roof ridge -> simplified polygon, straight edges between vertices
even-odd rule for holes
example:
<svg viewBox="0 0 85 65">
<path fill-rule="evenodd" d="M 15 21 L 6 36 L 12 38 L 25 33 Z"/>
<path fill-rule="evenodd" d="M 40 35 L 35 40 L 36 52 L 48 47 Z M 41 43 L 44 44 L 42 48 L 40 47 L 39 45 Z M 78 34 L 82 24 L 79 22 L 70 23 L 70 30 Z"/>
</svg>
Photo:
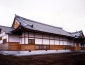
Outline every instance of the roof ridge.
<svg viewBox="0 0 85 65">
<path fill-rule="evenodd" d="M 2 27 L 13 28 L 11 27 L 0 25 L 0 27 Z"/>
<path fill-rule="evenodd" d="M 74 32 L 69 32 L 71 33 L 75 33 L 82 32 L 82 30 Z"/>
<path fill-rule="evenodd" d="M 19 17 L 24 19 L 25 20 L 29 21 L 40 24 L 45 25 L 50 27 L 59 28 L 57 29 L 62 29 L 62 27 L 58 27 L 50 25 L 43 23 L 38 22 L 30 19 L 25 18 L 21 16 L 19 16 L 15 14 L 15 17 Z"/>
</svg>

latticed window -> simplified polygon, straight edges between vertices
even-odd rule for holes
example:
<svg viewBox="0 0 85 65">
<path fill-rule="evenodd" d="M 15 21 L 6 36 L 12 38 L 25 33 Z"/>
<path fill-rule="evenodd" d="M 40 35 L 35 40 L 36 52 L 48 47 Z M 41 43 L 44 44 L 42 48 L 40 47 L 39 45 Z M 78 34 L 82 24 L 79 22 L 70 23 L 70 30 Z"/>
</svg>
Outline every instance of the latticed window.
<svg viewBox="0 0 85 65">
<path fill-rule="evenodd" d="M 29 44 L 35 44 L 35 40 L 34 39 L 30 39 L 28 40 Z"/>
<path fill-rule="evenodd" d="M 49 50 L 50 48 L 50 46 L 48 45 L 36 45 L 36 50 Z"/>
</svg>

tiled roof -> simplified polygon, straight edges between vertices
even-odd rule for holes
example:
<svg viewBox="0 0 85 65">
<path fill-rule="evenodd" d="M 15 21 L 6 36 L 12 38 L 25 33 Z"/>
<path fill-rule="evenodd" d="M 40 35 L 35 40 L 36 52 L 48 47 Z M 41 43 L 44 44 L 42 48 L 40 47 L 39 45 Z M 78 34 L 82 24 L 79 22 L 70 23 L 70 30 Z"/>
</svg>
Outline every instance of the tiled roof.
<svg viewBox="0 0 85 65">
<path fill-rule="evenodd" d="M 46 32 L 56 34 L 67 36 L 73 37 L 71 34 L 62 29 L 62 28 L 49 25 L 38 22 L 31 20 L 30 20 L 26 18 L 20 17 L 22 16 L 15 15 L 15 19 L 20 23 L 20 25 L 26 28 L 34 30 Z"/>
<path fill-rule="evenodd" d="M 6 32 L 4 33 L 13 34 L 10 32 L 14 30 L 15 29 L 11 27 L 1 26 L 0 24 L 0 29 L 2 29 L 2 31 Z"/>
<path fill-rule="evenodd" d="M 71 34 L 76 38 L 77 38 L 81 37 L 83 32 L 82 31 L 79 31 L 70 33 Z"/>
</svg>

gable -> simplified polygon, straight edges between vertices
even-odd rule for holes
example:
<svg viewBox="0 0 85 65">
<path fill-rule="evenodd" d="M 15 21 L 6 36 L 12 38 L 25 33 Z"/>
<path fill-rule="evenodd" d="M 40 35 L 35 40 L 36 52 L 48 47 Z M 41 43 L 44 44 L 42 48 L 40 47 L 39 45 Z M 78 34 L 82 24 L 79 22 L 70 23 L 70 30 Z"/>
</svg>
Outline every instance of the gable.
<svg viewBox="0 0 85 65">
<path fill-rule="evenodd" d="M 14 20 L 12 27 L 15 29 L 19 27 L 19 24 L 17 20 Z"/>
<path fill-rule="evenodd" d="M 82 32 L 81 37 L 84 37 L 84 34 Z"/>
</svg>

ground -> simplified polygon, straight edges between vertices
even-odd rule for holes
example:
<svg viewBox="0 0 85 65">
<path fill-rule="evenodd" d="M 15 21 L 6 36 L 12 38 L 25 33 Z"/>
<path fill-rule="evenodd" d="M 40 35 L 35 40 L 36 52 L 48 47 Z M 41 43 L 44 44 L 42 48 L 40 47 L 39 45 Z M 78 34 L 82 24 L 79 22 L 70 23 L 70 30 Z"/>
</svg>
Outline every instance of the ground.
<svg viewBox="0 0 85 65">
<path fill-rule="evenodd" d="M 8 56 L 0 54 L 0 65 L 85 65 L 85 52 L 70 52 L 68 53 L 64 53 L 56 54 L 58 53 L 52 54 L 41 55 L 27 56 L 18 56 L 6 55 Z"/>
</svg>

